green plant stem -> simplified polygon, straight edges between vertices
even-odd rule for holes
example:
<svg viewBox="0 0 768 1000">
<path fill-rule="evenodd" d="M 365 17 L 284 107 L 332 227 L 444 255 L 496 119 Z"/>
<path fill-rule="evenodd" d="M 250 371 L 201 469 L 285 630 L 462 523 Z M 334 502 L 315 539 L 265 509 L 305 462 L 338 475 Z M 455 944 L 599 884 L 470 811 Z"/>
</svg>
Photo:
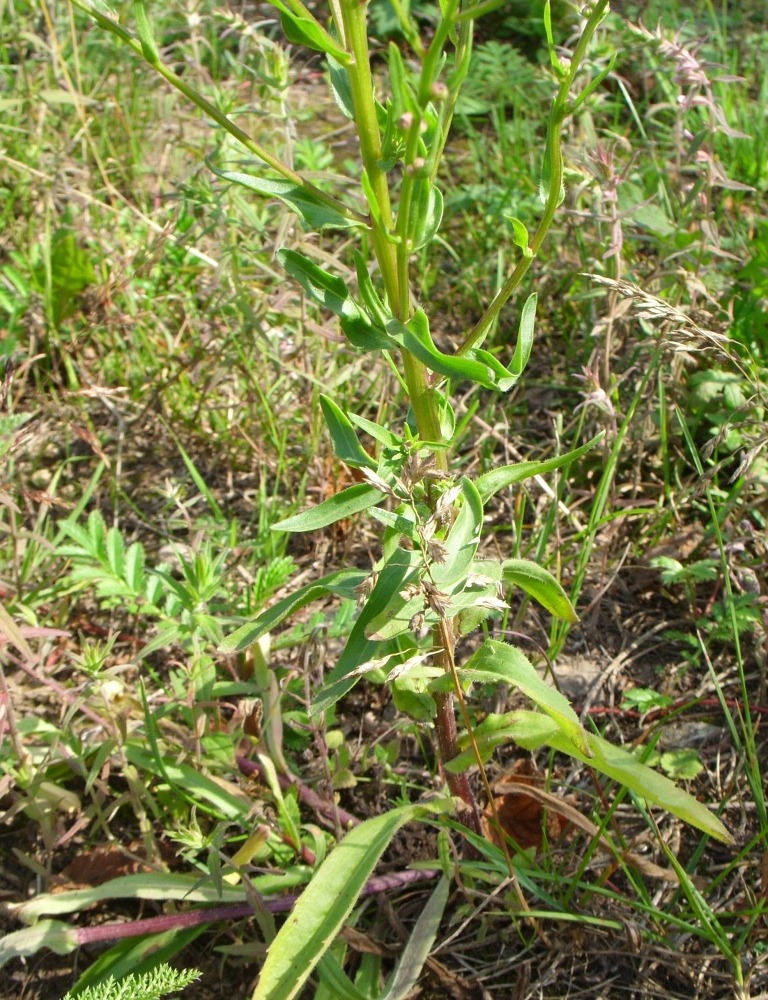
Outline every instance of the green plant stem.
<svg viewBox="0 0 768 1000">
<path fill-rule="evenodd" d="M 73 5 L 93 18 L 99 25 L 117 36 L 136 53 L 146 59 L 155 71 L 247 149 L 279 174 L 309 193 L 316 199 L 351 220 L 367 225 L 368 219 L 342 202 L 313 185 L 256 141 L 213 104 L 158 59 L 149 59 L 141 44 L 129 31 L 82 0 L 69 0 Z"/>
<path fill-rule="evenodd" d="M 608 6 L 608 0 L 597 0 L 575 48 L 567 71 L 563 70 L 560 83 L 549 118 L 546 145 L 546 153 L 549 163 L 549 179 L 547 196 L 541 220 L 529 244 L 531 255 L 522 257 L 481 318 L 469 333 L 456 352 L 457 356 L 464 354 L 483 340 L 497 318 L 502 308 L 517 289 L 536 256 L 550 228 L 560 202 L 563 176 L 561 131 L 564 120 L 573 110 L 576 102 L 569 104 L 570 91 L 588 46 Z"/>
<path fill-rule="evenodd" d="M 399 321 L 406 322 L 410 316 L 411 304 L 407 271 L 401 276 L 398 266 L 398 250 L 393 236 L 394 222 L 387 176 L 381 165 L 381 139 L 376 109 L 368 43 L 366 7 L 355 0 L 341 0 L 340 7 L 343 20 L 343 35 L 352 59 L 347 68 L 360 144 L 361 155 L 372 198 L 375 202 L 371 207 L 372 241 L 390 307 Z M 437 402 L 425 366 L 405 350 L 402 354 L 403 369 L 407 390 L 420 436 L 423 440 L 438 443 L 442 440 Z M 441 450 L 435 456 L 439 468 L 447 469 L 447 459 Z"/>
<path fill-rule="evenodd" d="M 366 8 L 356 0 L 340 0 L 345 43 L 352 57 L 348 72 L 363 164 L 370 192 L 373 248 L 378 261 L 390 307 L 397 318 L 406 323 L 410 316 L 411 302 L 408 274 L 409 249 L 402 236 L 399 247 L 393 239 L 393 217 L 387 176 L 381 166 L 382 150 L 370 65 Z M 421 439 L 436 444 L 442 441 L 437 400 L 425 365 L 408 352 L 402 351 L 403 372 L 410 403 Z M 436 698 L 436 731 L 440 760 L 447 761 L 457 755 L 456 732 L 453 698 L 449 693 Z M 466 775 L 449 774 L 447 778 L 450 791 L 466 804 L 471 826 L 479 832 L 480 813 Z M 454 649 L 444 649 L 439 628 L 433 632 L 433 643 L 443 668 L 449 673 Z M 439 468 L 447 471 L 448 463 L 444 449 L 435 451 L 435 461 Z"/>
</svg>

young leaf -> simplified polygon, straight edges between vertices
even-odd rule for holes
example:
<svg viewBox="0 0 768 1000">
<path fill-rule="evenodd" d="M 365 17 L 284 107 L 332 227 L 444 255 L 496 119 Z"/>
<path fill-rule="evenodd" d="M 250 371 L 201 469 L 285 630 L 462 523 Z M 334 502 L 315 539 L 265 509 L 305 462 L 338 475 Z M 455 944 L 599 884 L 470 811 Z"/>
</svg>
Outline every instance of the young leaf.
<svg viewBox="0 0 768 1000">
<path fill-rule="evenodd" d="M 361 222 L 346 216 L 319 200 L 310 190 L 286 180 L 258 177 L 243 172 L 220 169 L 208 161 L 209 168 L 222 179 L 240 185 L 261 195 L 277 198 L 295 212 L 309 230 L 315 231 L 330 228 L 342 229 L 355 228 L 364 228 Z"/>
<path fill-rule="evenodd" d="M 288 40 L 293 44 L 305 46 L 316 51 L 323 52 L 332 57 L 338 62 L 346 66 L 350 61 L 350 55 L 336 43 L 329 33 L 324 29 L 319 22 L 308 16 L 303 17 L 296 14 L 281 0 L 268 0 L 280 13 L 283 29 Z"/>
<path fill-rule="evenodd" d="M 134 14 L 142 51 L 144 57 L 151 66 L 158 66 L 160 62 L 159 52 L 156 44 L 152 27 L 147 14 L 144 0 L 134 0 Z"/>
<path fill-rule="evenodd" d="M 330 594 L 352 597 L 355 589 L 365 580 L 368 574 L 361 570 L 342 569 L 328 575 L 313 583 L 308 584 L 278 602 L 271 608 L 263 612 L 254 620 L 240 627 L 223 641 L 219 647 L 219 651 L 225 653 L 242 652 L 264 635 L 271 631 L 285 619 L 305 606 Z"/>
<path fill-rule="evenodd" d="M 360 443 L 350 420 L 335 402 L 322 393 L 320 399 L 321 408 L 332 439 L 335 454 L 340 460 L 353 467 L 362 467 L 375 468 L 377 464 L 368 454 Z"/>
<path fill-rule="evenodd" d="M 470 569 L 479 543 L 483 517 L 483 507 L 479 493 L 471 480 L 461 477 L 461 491 L 464 501 L 445 542 L 445 562 L 433 564 L 431 568 L 432 579 L 437 587 L 444 590 L 453 587 L 460 581 L 465 579 Z"/>
<path fill-rule="evenodd" d="M 439 230 L 442 221 L 444 206 L 444 201 L 442 193 L 435 185 L 430 183 L 428 177 L 416 183 L 411 210 L 411 231 L 408 236 L 412 242 L 412 248 L 414 252 L 430 244 Z"/>
<path fill-rule="evenodd" d="M 531 258 L 533 254 L 529 246 L 529 235 L 526 227 L 521 220 L 513 216 L 504 214 L 504 218 L 512 224 L 513 232 L 513 243 L 521 249 L 524 257 Z"/>
<path fill-rule="evenodd" d="M 529 360 L 533 345 L 535 318 L 537 303 L 537 293 L 532 293 L 527 299 L 522 309 L 516 348 L 510 366 L 510 370 L 517 378 L 522 374 Z"/>
<path fill-rule="evenodd" d="M 360 893 L 380 857 L 399 828 L 423 814 L 423 808 L 410 805 L 400 807 L 384 814 L 365 821 L 347 833 L 317 871 L 269 948 L 252 1000 L 290 1000 L 298 994 L 317 963 L 330 946 L 351 912 Z"/>
<path fill-rule="evenodd" d="M 93 510 L 88 517 L 88 530 L 90 538 L 91 551 L 101 563 L 107 564 L 108 560 L 107 555 L 106 540 L 107 528 L 102 514 L 97 510 Z"/>
<path fill-rule="evenodd" d="M 602 432 L 585 444 L 564 455 L 538 462 L 532 461 L 525 461 L 497 468 L 481 475 L 474 482 L 484 503 L 503 488 L 566 466 L 593 449 L 605 436 Z"/>
<path fill-rule="evenodd" d="M 368 632 L 372 622 L 389 608 L 403 600 L 400 594 L 408 582 L 413 579 L 420 553 L 395 548 L 390 558 L 379 572 L 375 585 L 359 615 L 337 662 L 316 694 L 309 712 L 314 715 L 327 711 L 357 683 L 359 676 L 355 672 L 359 666 L 385 654 L 390 651 L 386 644 L 368 637 Z"/>
<path fill-rule="evenodd" d="M 459 672 L 461 677 L 476 680 L 496 680 L 511 684 L 518 688 L 549 716 L 553 719 L 568 741 L 587 759 L 592 755 L 586 734 L 568 700 L 558 691 L 542 679 L 525 655 L 515 648 L 499 641 L 487 640 Z"/>
<path fill-rule="evenodd" d="M 145 559 L 145 554 L 142 544 L 138 542 L 134 542 L 128 549 L 125 558 L 125 579 L 134 594 L 139 595 L 143 594 L 146 582 Z"/>
<path fill-rule="evenodd" d="M 503 562 L 503 577 L 505 581 L 519 587 L 531 596 L 553 615 L 571 623 L 578 622 L 578 617 L 566 593 L 559 582 L 544 568 L 529 560 L 521 559 L 510 559 Z"/>
<path fill-rule="evenodd" d="M 113 527 L 107 532 L 106 541 L 106 547 L 108 562 L 110 568 L 116 577 L 123 578 L 125 551 L 124 541 L 121 533 L 117 528 Z"/>
<path fill-rule="evenodd" d="M 386 496 L 381 491 L 364 483 L 359 483 L 345 489 L 312 508 L 274 524 L 272 530 L 280 531 L 303 532 L 317 530 L 379 504 Z"/>
<path fill-rule="evenodd" d="M 365 418 L 349 412 L 348 416 L 351 422 L 356 425 L 385 447 L 392 449 L 396 448 L 402 444 L 402 439 L 383 426 Z"/>
</svg>

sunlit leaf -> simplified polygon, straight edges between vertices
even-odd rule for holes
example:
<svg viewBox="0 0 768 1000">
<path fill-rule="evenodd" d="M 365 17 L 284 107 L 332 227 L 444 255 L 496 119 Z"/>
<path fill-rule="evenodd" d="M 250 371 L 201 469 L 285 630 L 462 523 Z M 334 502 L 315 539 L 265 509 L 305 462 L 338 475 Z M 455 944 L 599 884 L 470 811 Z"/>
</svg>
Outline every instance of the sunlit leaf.
<svg viewBox="0 0 768 1000">
<path fill-rule="evenodd" d="M 277 198 L 294 211 L 309 230 L 361 228 L 361 223 L 344 215 L 319 199 L 307 188 L 287 180 L 259 177 L 239 171 L 220 169 L 209 161 L 209 168 L 224 180 L 237 184 L 264 196 Z"/>
<path fill-rule="evenodd" d="M 483 474 L 474 480 L 476 486 L 484 503 L 503 488 L 566 466 L 587 453 L 602 441 L 605 433 L 601 432 L 585 444 L 565 454 L 542 461 L 525 461 L 500 467 Z"/>
<path fill-rule="evenodd" d="M 340 460 L 353 467 L 362 467 L 376 468 L 376 463 L 368 454 L 360 443 L 354 428 L 349 418 L 339 406 L 326 395 L 320 394 L 320 404 L 333 444 L 335 454 Z"/>
<path fill-rule="evenodd" d="M 561 585 L 550 572 L 536 563 L 525 559 L 509 559 L 502 562 L 504 581 L 519 587 L 532 597 L 553 615 L 571 623 L 577 622 L 578 618 L 568 596 Z"/>
<path fill-rule="evenodd" d="M 385 499 L 385 494 L 376 488 L 363 483 L 358 483 L 343 490 L 314 507 L 276 523 L 271 528 L 276 531 L 301 532 L 318 530 L 379 504 Z"/>
<path fill-rule="evenodd" d="M 330 946 L 351 912 L 358 897 L 378 860 L 400 827 L 424 814 L 423 807 L 408 805 L 365 821 L 347 833 L 319 868 L 270 946 L 252 1000 L 290 1000 L 298 994 L 317 963 Z"/>
<path fill-rule="evenodd" d="M 524 654 L 510 645 L 494 640 L 487 640 L 458 673 L 468 679 L 496 680 L 511 684 L 519 689 L 553 719 L 564 735 L 587 758 L 591 755 L 585 732 L 568 700 L 556 689 L 542 679 Z"/>
<path fill-rule="evenodd" d="M 650 804 L 658 806 L 718 840 L 728 844 L 733 843 L 733 838 L 717 816 L 695 798 L 668 778 L 642 763 L 628 751 L 614 745 L 591 733 L 586 734 L 591 755 L 587 757 L 576 750 L 555 724 L 546 717 L 537 713 L 521 712 L 513 714 L 515 721 L 508 731 L 511 739 L 527 749 L 535 749 L 544 744 L 575 757 L 626 787 Z"/>
<path fill-rule="evenodd" d="M 361 570 L 343 569 L 334 572 L 312 583 L 306 585 L 275 604 L 252 621 L 240 627 L 223 641 L 219 648 L 220 652 L 227 653 L 239 652 L 247 648 L 295 612 L 321 598 L 331 594 L 347 597 L 353 596 L 354 589 L 364 581 L 368 574 Z"/>
</svg>

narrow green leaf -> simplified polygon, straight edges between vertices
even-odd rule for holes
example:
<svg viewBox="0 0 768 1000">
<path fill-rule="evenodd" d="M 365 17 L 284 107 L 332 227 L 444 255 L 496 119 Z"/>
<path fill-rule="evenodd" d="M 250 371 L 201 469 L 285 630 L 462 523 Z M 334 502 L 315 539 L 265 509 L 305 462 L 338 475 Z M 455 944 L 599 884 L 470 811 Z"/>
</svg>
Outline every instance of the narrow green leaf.
<svg viewBox="0 0 768 1000">
<path fill-rule="evenodd" d="M 134 15 L 142 51 L 144 57 L 151 66 L 157 66 L 161 63 L 159 52 L 155 41 L 154 34 L 146 9 L 144 0 L 134 0 Z"/>
<path fill-rule="evenodd" d="M 354 120 L 354 106 L 349 76 L 345 67 L 330 55 L 327 59 L 331 89 L 335 100 L 343 115 L 349 120 Z"/>
<path fill-rule="evenodd" d="M 563 78 L 566 71 L 557 54 L 552 26 L 551 4 L 551 0 L 545 0 L 543 15 L 543 19 L 549 55 L 552 68 L 558 78 Z"/>
<path fill-rule="evenodd" d="M 325 421 L 332 439 L 335 454 L 340 460 L 353 467 L 361 467 L 376 468 L 376 463 L 368 454 L 359 442 L 354 428 L 349 418 L 343 410 L 332 400 L 328 396 L 320 394 L 320 403 Z"/>
<path fill-rule="evenodd" d="M 431 895 L 411 932 L 410 936 L 393 975 L 392 979 L 381 1000 L 405 1000 L 414 990 L 435 941 L 448 898 L 450 886 L 449 880 L 443 875 Z"/>
<path fill-rule="evenodd" d="M 568 596 L 560 584 L 548 570 L 529 560 L 521 559 L 510 559 L 503 562 L 503 577 L 505 581 L 519 587 L 536 600 L 553 615 L 571 623 L 578 622 L 578 617 Z"/>
<path fill-rule="evenodd" d="M 312 299 L 330 310 L 339 317 L 342 329 L 352 345 L 362 350 L 393 350 L 397 345 L 384 331 L 380 330 L 355 302 L 351 297 L 343 280 L 324 270 L 303 255 L 293 250 L 283 249 L 278 251 L 277 258 L 288 273 L 297 280 Z"/>
<path fill-rule="evenodd" d="M 274 524 L 271 530 L 294 532 L 302 532 L 318 530 L 381 503 L 386 495 L 376 488 L 364 483 L 359 483 L 345 489 L 312 508 Z"/>
<path fill-rule="evenodd" d="M 472 679 L 496 680 L 511 684 L 518 688 L 549 716 L 553 719 L 565 736 L 586 759 L 592 756 L 586 734 L 568 700 L 558 691 L 542 679 L 524 654 L 508 644 L 488 639 L 459 672 L 460 676 Z"/>
<path fill-rule="evenodd" d="M 297 280 L 311 297 L 338 315 L 342 315 L 346 302 L 351 298 L 343 279 L 324 270 L 304 255 L 291 249 L 279 249 L 276 255 L 277 259 L 289 274 Z"/>
<path fill-rule="evenodd" d="M 415 185 L 413 204 L 411 210 L 412 227 L 409 237 L 412 242 L 412 248 L 414 252 L 432 243 L 438 232 L 443 219 L 444 203 L 443 195 L 439 189 L 426 178 Z"/>
<path fill-rule="evenodd" d="M 347 414 L 351 422 L 357 426 L 385 447 L 392 449 L 396 448 L 402 445 L 402 439 L 383 426 L 365 418 L 352 413 Z"/>
<path fill-rule="evenodd" d="M 218 521 L 222 522 L 226 520 L 223 512 L 211 488 L 199 471 L 192 458 L 177 439 L 176 446 L 189 473 L 196 487 L 204 498 L 209 508 Z"/>
<path fill-rule="evenodd" d="M 125 578 L 133 593 L 137 595 L 143 594 L 146 582 L 145 561 L 145 556 L 144 549 L 141 543 L 135 541 L 128 549 L 125 558 Z"/>
<path fill-rule="evenodd" d="M 406 326 L 394 318 L 387 323 L 387 332 L 392 340 L 399 346 L 406 349 L 433 371 L 458 381 L 470 381 L 478 383 L 487 388 L 496 388 L 493 373 L 485 362 L 473 359 L 477 352 L 468 352 L 466 356 L 459 357 L 442 353 L 437 349 L 430 335 L 427 317 L 423 310 L 418 309 Z"/>
<path fill-rule="evenodd" d="M 627 751 L 614 745 L 591 733 L 586 734 L 590 755 L 585 755 L 576 750 L 558 727 L 537 713 L 512 713 L 520 730 L 516 733 L 515 726 L 510 728 L 510 737 L 527 749 L 537 748 L 545 743 L 557 750 L 571 755 L 626 787 L 649 803 L 660 807 L 707 834 L 727 844 L 733 843 L 733 838 L 719 819 L 704 805 L 668 778 L 656 772 Z"/>
<path fill-rule="evenodd" d="M 340 964 L 334 956 L 332 950 L 328 950 L 322 955 L 318 965 L 318 973 L 321 985 L 328 991 L 325 995 L 333 1000 L 370 1000 L 370 994 L 361 992 L 351 981 Z M 324 995 L 317 991 L 315 995 L 315 1000 Z"/>
<path fill-rule="evenodd" d="M 470 742 L 469 737 L 464 733 L 458 741 L 463 750 L 443 766 L 451 773 L 461 773 L 476 764 L 475 745 L 483 762 L 488 761 L 497 747 L 514 742 L 521 743 L 520 734 L 523 730 L 523 724 L 518 718 L 520 713 L 513 712 L 502 714 L 491 713 L 478 725 L 473 730 L 474 746 Z M 548 725 L 552 725 L 551 720 L 544 714 L 528 712 L 535 719 L 544 719 Z M 540 730 L 535 727 L 529 735 Z M 438 685 L 431 685 L 429 689 L 434 690 Z M 543 738 L 539 745 L 543 744 Z"/>
<path fill-rule="evenodd" d="M 497 468 L 483 474 L 474 480 L 476 486 L 484 503 L 503 488 L 569 465 L 575 460 L 581 457 L 602 441 L 605 433 L 601 432 L 585 444 L 563 455 L 542 461 L 526 461 Z"/>
<path fill-rule="evenodd" d="M 424 813 L 421 807 L 408 805 L 365 821 L 348 832 L 319 868 L 270 946 L 252 1000 L 290 1000 L 299 993 L 317 963 L 330 946 L 351 912 L 360 893 L 380 857 L 399 828 Z"/>
<path fill-rule="evenodd" d="M 357 250 L 354 255 L 359 294 L 374 323 L 384 331 L 387 323 L 392 317 L 391 311 L 387 308 L 375 288 L 365 260 Z"/>
<path fill-rule="evenodd" d="M 141 874 L 122 876 L 94 887 L 62 892 L 41 894 L 26 902 L 11 907 L 15 916 L 27 923 L 34 923 L 42 916 L 56 916 L 80 911 L 104 900 L 123 899 L 140 899 L 157 901 L 182 900 L 192 903 L 216 903 L 241 902 L 246 898 L 243 885 L 233 886 L 224 883 L 220 891 L 210 880 L 202 879 L 199 874 L 145 872 Z M 271 875 L 253 876 L 254 888 L 263 895 L 273 895 L 305 883 L 311 876 L 311 872 L 306 866 Z"/>
<path fill-rule="evenodd" d="M 121 533 L 117 528 L 113 527 L 107 532 L 106 541 L 106 548 L 108 563 L 110 568 L 115 576 L 122 579 L 124 575 L 124 566 L 125 550 L 124 541 Z"/>
<path fill-rule="evenodd" d="M 619 53 L 613 52 L 608 63 L 589 83 L 569 107 L 568 114 L 571 115 L 587 100 L 609 75 L 613 70 Z"/>
<path fill-rule="evenodd" d="M 163 776 L 174 793 L 181 795 L 201 810 L 222 819 L 243 820 L 252 806 L 252 802 L 245 793 L 240 793 L 233 785 L 231 790 L 195 767 L 185 764 L 175 764 L 167 760 L 162 760 Z M 134 744 L 128 743 L 125 752 L 128 760 L 143 772 L 152 774 L 156 767 L 153 754 Z"/>
<path fill-rule="evenodd" d="M 107 531 L 106 525 L 102 514 L 97 510 L 93 510 L 89 515 L 87 524 L 90 540 L 91 550 L 101 563 L 107 563 L 106 537 Z"/>
<path fill-rule="evenodd" d="M 510 366 L 510 370 L 516 378 L 520 376 L 526 367 L 532 351 L 534 336 L 535 319 L 537 304 L 537 293 L 532 293 L 527 299 L 522 309 L 516 348 Z"/>
<path fill-rule="evenodd" d="M 357 667 L 389 652 L 390 648 L 386 644 L 368 637 L 368 631 L 375 618 L 402 600 L 400 593 L 404 587 L 414 576 L 420 556 L 418 552 L 395 548 L 387 563 L 379 572 L 375 585 L 350 633 L 345 646 L 337 662 L 316 694 L 310 709 L 312 716 L 327 711 L 357 683 L 359 677 L 353 674 Z"/>
<path fill-rule="evenodd" d="M 470 569 L 478 547 L 483 520 L 483 507 L 479 492 L 473 482 L 465 477 L 461 478 L 461 487 L 463 502 L 455 521 L 445 541 L 445 562 L 441 564 L 433 564 L 431 568 L 432 579 L 437 587 L 444 590 L 453 587 L 460 581 L 465 579 Z"/>
<path fill-rule="evenodd" d="M 211 170 L 224 180 L 237 184 L 264 196 L 279 199 L 297 214 L 308 229 L 314 231 L 330 228 L 343 229 L 364 228 L 361 223 L 344 215 L 321 201 L 309 190 L 288 180 L 258 177 L 246 173 L 218 168 L 207 160 Z"/>
<path fill-rule="evenodd" d="M 305 606 L 330 594 L 347 597 L 353 597 L 355 588 L 367 578 L 368 574 L 361 570 L 341 569 L 299 589 L 277 603 L 271 608 L 263 612 L 254 620 L 242 626 L 227 637 L 219 647 L 219 652 L 232 653 L 243 651 L 264 635 L 270 632 L 288 617 Z"/>
</svg>

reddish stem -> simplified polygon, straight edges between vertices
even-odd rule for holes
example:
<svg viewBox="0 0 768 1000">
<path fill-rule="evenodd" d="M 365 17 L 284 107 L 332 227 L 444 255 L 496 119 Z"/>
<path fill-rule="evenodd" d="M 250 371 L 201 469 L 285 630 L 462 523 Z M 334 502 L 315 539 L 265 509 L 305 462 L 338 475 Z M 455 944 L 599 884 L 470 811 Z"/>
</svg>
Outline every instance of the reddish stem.
<svg viewBox="0 0 768 1000">
<path fill-rule="evenodd" d="M 137 920 L 73 929 L 73 936 L 78 946 L 99 942 L 120 940 L 130 937 L 184 929 L 205 924 L 236 920 L 252 916 L 254 911 L 250 904 L 243 903 L 226 906 L 193 910 Z M 440 874 L 439 870 L 406 870 L 371 878 L 363 888 L 361 897 L 433 879 Z M 265 908 L 273 914 L 289 912 L 299 898 L 299 894 L 289 894 L 263 900 Z"/>
<path fill-rule="evenodd" d="M 278 774 L 278 779 L 281 788 L 285 791 L 292 787 L 297 789 L 299 800 L 326 821 L 333 821 L 336 815 L 344 830 L 359 825 L 360 821 L 357 817 L 323 798 L 297 778 Z M 238 767 L 243 774 L 250 776 L 255 774 L 262 780 L 266 781 L 266 774 L 260 762 L 238 755 L 236 760 Z"/>
</svg>

